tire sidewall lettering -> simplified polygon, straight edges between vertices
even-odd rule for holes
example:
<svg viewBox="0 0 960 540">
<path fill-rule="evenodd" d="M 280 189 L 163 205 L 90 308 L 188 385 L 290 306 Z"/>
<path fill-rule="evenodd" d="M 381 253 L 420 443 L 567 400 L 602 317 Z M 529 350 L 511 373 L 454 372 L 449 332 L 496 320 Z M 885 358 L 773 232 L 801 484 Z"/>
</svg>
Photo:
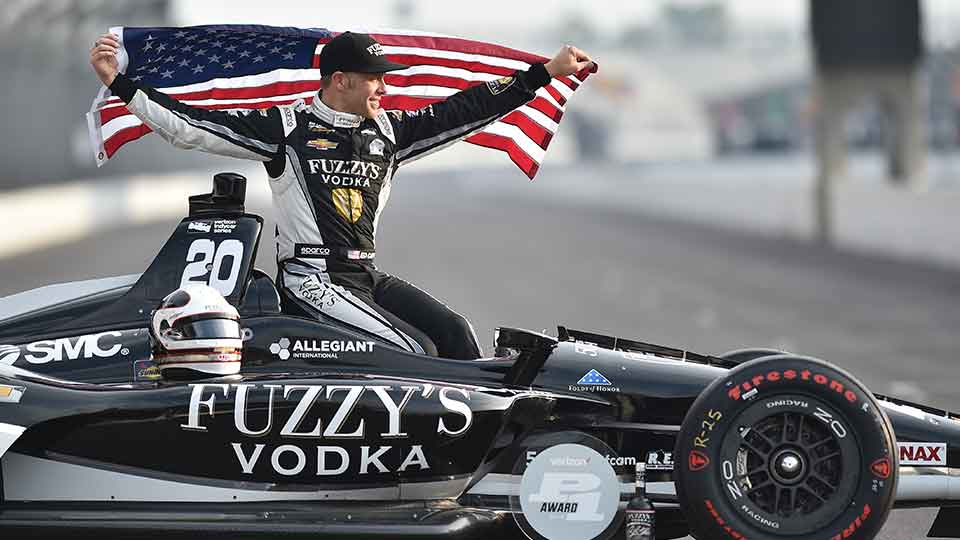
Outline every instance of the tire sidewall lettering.
<svg viewBox="0 0 960 540">
<path fill-rule="evenodd" d="M 736 421 L 739 415 L 756 403 L 776 403 L 775 398 L 782 395 L 810 396 L 809 414 L 839 439 L 855 438 L 863 457 L 857 462 L 858 480 L 852 491 L 856 506 L 850 506 L 814 535 L 802 534 L 798 539 L 813 537 L 830 540 L 838 534 L 845 540 L 865 539 L 880 529 L 895 493 L 896 478 L 878 479 L 870 467 L 878 459 L 896 460 L 891 425 L 868 391 L 849 374 L 819 360 L 790 356 L 779 356 L 753 361 L 738 367 L 708 386 L 689 410 L 677 440 L 675 455 L 683 457 L 675 472 L 678 495 L 689 521 L 698 523 L 694 530 L 706 538 L 774 538 L 778 535 L 772 528 L 752 523 L 731 499 L 731 471 L 734 467 L 729 456 L 721 453 L 724 433 L 737 428 Z M 704 440 L 703 420 L 709 414 L 722 416 Z M 730 398 L 732 388 L 740 389 L 736 400 Z M 818 401 L 826 405 L 818 411 L 814 404 Z M 693 452 L 701 456 L 694 460 Z M 705 461 L 710 465 L 700 466 Z"/>
</svg>

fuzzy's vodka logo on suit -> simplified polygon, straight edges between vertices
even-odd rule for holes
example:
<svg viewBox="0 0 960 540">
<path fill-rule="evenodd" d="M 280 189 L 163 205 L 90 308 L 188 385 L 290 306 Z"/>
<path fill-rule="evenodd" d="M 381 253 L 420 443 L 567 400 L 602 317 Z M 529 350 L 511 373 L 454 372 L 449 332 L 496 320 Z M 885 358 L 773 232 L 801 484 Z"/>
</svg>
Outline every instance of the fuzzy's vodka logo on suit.
<svg viewBox="0 0 960 540">
<path fill-rule="evenodd" d="M 473 412 L 469 406 L 470 394 L 466 389 L 428 385 L 355 385 L 193 384 L 186 423 L 179 425 L 185 431 L 208 432 L 216 415 L 228 412 L 232 398 L 233 424 L 236 434 L 244 439 L 229 443 L 230 453 L 244 475 L 267 471 L 283 476 L 311 475 L 316 476 L 359 475 L 428 470 L 431 466 L 422 444 L 415 444 L 408 431 L 404 410 L 414 401 L 434 402 L 438 413 L 432 432 L 439 438 L 456 438 L 468 432 L 473 422 Z M 386 440 L 391 444 L 361 444 L 370 438 L 378 442 Z M 250 419 L 252 410 L 257 412 L 257 426 Z M 268 438 L 281 444 L 257 442 Z M 362 442 L 347 446 L 346 441 Z M 366 396 L 365 406 L 358 406 Z"/>
</svg>

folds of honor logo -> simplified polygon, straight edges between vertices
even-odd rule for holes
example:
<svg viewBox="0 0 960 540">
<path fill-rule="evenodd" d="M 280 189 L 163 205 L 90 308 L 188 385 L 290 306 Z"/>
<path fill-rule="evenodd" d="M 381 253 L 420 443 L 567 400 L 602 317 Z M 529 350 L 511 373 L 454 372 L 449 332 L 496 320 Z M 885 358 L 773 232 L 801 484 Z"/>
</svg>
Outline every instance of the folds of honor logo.
<svg viewBox="0 0 960 540">
<path fill-rule="evenodd" d="M 620 392 L 620 388 L 616 386 L 596 369 L 591 369 L 582 376 L 575 385 L 571 385 L 567 388 L 572 391 L 607 392 Z"/>
</svg>

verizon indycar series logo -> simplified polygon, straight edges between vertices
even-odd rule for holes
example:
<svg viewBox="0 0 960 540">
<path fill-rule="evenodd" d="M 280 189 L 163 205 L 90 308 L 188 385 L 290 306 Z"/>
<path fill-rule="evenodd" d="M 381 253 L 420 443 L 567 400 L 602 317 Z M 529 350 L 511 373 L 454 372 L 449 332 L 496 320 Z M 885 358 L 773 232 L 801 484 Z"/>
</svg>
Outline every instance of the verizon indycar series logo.
<svg viewBox="0 0 960 540">
<path fill-rule="evenodd" d="M 210 233 L 211 231 L 214 233 L 227 234 L 232 233 L 236 227 L 238 222 L 235 220 L 214 220 L 213 222 L 199 221 L 190 222 L 187 228 L 188 232 Z"/>
<path fill-rule="evenodd" d="M 370 353 L 374 351 L 375 342 L 369 341 L 326 340 L 310 339 L 291 339 L 284 337 L 269 346 L 270 353 L 283 360 L 287 360 L 291 358 L 300 359 L 337 359 L 340 353 Z"/>
<path fill-rule="evenodd" d="M 60 361 L 99 358 L 108 358 L 118 354 L 125 355 L 130 353 L 119 341 L 123 334 L 118 331 L 111 331 L 101 333 L 65 338 L 38 341 L 22 346 L 4 345 L 0 346 L 0 364 L 12 365 L 20 358 L 31 364 L 43 364 Z"/>
<path fill-rule="evenodd" d="M 226 445 L 225 452 L 243 474 L 334 476 L 344 474 L 360 475 L 428 470 L 432 467 L 423 443 L 412 440 L 411 431 L 416 430 L 435 438 L 456 438 L 468 433 L 475 419 L 469 404 L 471 393 L 464 389 L 423 384 L 397 386 L 344 384 L 328 385 L 226 384 L 193 384 L 185 423 L 179 425 L 182 430 L 203 433 L 233 428 L 238 439 Z M 429 426 L 423 426 L 424 410 L 434 410 L 438 414 Z M 409 406 L 417 411 L 411 423 L 404 411 Z M 389 444 L 364 444 L 368 439 Z"/>
</svg>

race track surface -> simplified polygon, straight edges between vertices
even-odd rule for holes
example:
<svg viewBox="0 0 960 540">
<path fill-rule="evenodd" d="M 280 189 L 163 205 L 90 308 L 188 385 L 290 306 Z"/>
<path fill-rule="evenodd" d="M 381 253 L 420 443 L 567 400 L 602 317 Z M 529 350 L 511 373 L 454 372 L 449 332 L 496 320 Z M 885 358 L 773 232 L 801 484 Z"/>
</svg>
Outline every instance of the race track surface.
<svg viewBox="0 0 960 540">
<path fill-rule="evenodd" d="M 425 288 L 471 319 L 489 354 L 494 326 L 521 326 L 554 334 L 558 324 L 713 354 L 747 346 L 771 346 L 826 359 L 851 371 L 875 391 L 960 411 L 956 389 L 960 319 L 960 273 L 925 265 L 844 253 L 796 242 L 729 233 L 644 215 L 642 201 L 635 201 L 636 213 L 575 206 L 539 196 L 549 183 L 549 170 L 527 188 L 521 178 L 477 175 L 444 178 L 401 173 L 394 187 L 392 204 L 380 221 L 377 266 Z M 103 233 L 89 239 L 0 262 L 0 296 L 49 283 L 143 271 L 175 224 L 167 223 Z M 901 540 L 921 538 L 934 516 L 933 510 L 897 510 L 879 538 Z M 258 265 L 273 273 L 272 223 L 267 222 Z"/>
</svg>

